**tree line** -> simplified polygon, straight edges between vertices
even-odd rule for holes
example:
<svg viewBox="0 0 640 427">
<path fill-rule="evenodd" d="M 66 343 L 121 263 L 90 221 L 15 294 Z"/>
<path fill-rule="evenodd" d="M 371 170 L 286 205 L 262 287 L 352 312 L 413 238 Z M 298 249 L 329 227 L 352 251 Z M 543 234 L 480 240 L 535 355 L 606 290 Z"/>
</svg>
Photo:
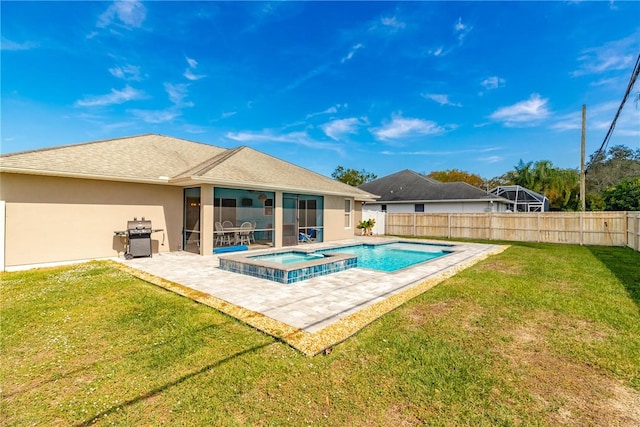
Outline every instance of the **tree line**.
<svg viewBox="0 0 640 427">
<path fill-rule="evenodd" d="M 484 179 L 478 175 L 456 169 L 430 172 L 427 176 L 441 182 L 464 182 L 487 191 L 499 186 L 512 185 L 519 185 L 548 197 L 550 210 L 557 211 L 576 211 L 581 209 L 580 194 L 580 172 L 576 169 L 567 169 L 555 167 L 551 161 L 545 160 L 530 162 L 520 161 L 513 169 L 499 176 L 488 179 Z M 599 151 L 591 155 L 586 165 L 586 188 L 585 201 L 587 210 L 596 211 L 640 211 L 640 149 L 633 150 L 623 145 L 616 145 L 604 151 Z M 359 171 L 338 166 L 332 174 L 332 178 L 353 186 L 358 186 L 377 179 L 377 175 L 363 170 Z"/>
</svg>

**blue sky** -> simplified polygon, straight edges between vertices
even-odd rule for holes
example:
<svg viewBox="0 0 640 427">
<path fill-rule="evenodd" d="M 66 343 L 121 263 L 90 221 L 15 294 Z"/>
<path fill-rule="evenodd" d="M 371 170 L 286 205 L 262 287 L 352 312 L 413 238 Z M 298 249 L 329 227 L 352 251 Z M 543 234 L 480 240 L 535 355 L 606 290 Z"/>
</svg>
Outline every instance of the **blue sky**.
<svg viewBox="0 0 640 427">
<path fill-rule="evenodd" d="M 404 169 L 427 173 L 436 170 L 461 169 L 490 179 L 512 169 L 520 161 L 550 160 L 558 167 L 579 168 L 581 105 L 587 104 L 587 156 L 598 149 L 622 99 L 640 48 L 640 2 L 136 2 L 1 2 L 2 27 L 1 76 L 1 153 L 149 133 L 159 133 L 229 148 L 245 145 L 328 176 L 340 165 L 382 176 Z M 640 106 L 632 101 L 640 89 L 638 83 L 619 120 L 609 146 L 621 144 L 640 149 Z"/>
</svg>

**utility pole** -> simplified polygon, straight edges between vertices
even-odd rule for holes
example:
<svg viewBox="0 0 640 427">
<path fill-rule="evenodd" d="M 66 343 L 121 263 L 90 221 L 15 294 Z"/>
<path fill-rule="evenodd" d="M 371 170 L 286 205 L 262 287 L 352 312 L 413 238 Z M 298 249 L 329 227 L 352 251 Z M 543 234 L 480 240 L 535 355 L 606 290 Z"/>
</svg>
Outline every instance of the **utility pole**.
<svg viewBox="0 0 640 427">
<path fill-rule="evenodd" d="M 582 121 L 581 144 L 581 159 L 580 182 L 580 187 L 581 209 L 582 212 L 586 211 L 586 198 L 585 200 L 586 193 L 585 159 L 586 120 L 586 104 L 583 104 L 582 109 Z"/>
</svg>

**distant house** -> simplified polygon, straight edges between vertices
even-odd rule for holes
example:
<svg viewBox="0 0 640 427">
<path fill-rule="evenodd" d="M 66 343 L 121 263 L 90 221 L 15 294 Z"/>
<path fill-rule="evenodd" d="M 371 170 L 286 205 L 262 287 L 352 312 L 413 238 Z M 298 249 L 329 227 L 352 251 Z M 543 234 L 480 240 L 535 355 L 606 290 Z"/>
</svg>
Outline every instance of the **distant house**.
<svg viewBox="0 0 640 427">
<path fill-rule="evenodd" d="M 258 247 L 278 247 L 298 244 L 299 233 L 313 230 L 318 241 L 339 240 L 354 237 L 361 203 L 376 199 L 372 194 L 244 146 L 230 149 L 160 135 L 149 134 L 137 136 L 0 155 L 0 266 L 4 270 L 36 265 L 121 256 L 126 249 L 127 240 L 114 232 L 126 230 L 133 218 L 148 220 L 155 231 L 148 240 L 151 253 L 185 250 L 211 256 L 214 248 L 230 244 L 236 235 L 222 235 L 215 223 L 230 223 L 229 229 L 239 229 L 242 223 L 251 223 L 251 237 L 244 240 Z"/>
<path fill-rule="evenodd" d="M 545 196 L 518 185 L 511 185 L 507 186 L 498 186 L 489 192 L 495 195 L 503 197 L 511 201 L 514 207 L 513 210 L 520 212 L 545 212 L 549 211 L 549 201 Z"/>
<path fill-rule="evenodd" d="M 435 212 L 442 213 L 481 212 L 504 212 L 512 209 L 513 203 L 504 198 L 479 189 L 467 183 L 459 182 L 443 183 L 430 178 L 425 175 L 409 170 L 404 170 L 361 185 L 358 189 L 381 196 L 376 200 L 366 202 L 363 208 L 363 216 L 366 216 L 365 211 L 379 211 L 391 213 Z"/>
</svg>

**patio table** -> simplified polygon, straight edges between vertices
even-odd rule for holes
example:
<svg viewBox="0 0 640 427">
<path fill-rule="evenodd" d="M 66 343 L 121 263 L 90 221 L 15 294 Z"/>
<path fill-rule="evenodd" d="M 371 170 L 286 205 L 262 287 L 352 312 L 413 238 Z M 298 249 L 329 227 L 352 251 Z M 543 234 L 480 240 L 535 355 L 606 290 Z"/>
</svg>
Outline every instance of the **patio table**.
<svg viewBox="0 0 640 427">
<path fill-rule="evenodd" d="M 237 226 L 233 226 L 235 227 L 225 227 L 223 228 L 223 232 L 233 232 L 234 234 L 234 243 L 235 245 L 239 244 L 240 240 L 240 233 L 241 231 L 245 231 L 248 229 Z"/>
</svg>

